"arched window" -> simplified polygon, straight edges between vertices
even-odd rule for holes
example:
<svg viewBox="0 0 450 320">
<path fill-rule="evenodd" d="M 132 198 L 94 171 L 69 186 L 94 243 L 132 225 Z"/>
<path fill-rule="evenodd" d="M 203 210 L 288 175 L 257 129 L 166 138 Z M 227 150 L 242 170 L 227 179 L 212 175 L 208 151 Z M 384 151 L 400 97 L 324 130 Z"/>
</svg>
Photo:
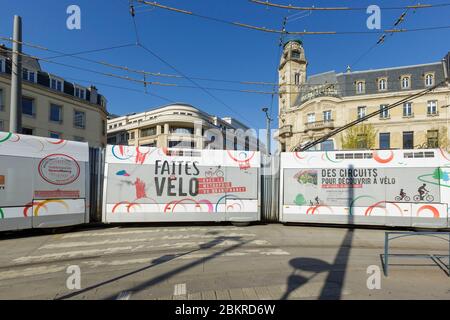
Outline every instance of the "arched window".
<svg viewBox="0 0 450 320">
<path fill-rule="evenodd" d="M 401 81 L 402 89 L 406 89 L 410 88 L 410 77 L 407 76 L 403 76 Z"/>
<path fill-rule="evenodd" d="M 300 83 L 300 73 L 298 72 L 296 72 L 294 76 L 294 80 L 296 85 L 299 85 Z"/>
<path fill-rule="evenodd" d="M 427 74 L 425 77 L 425 84 L 426 86 L 430 86 L 434 85 L 434 75 L 432 74 Z"/>
<path fill-rule="evenodd" d="M 387 79 L 383 78 L 378 80 L 378 88 L 380 91 L 387 90 Z"/>
<path fill-rule="evenodd" d="M 357 93 L 364 93 L 365 89 L 365 86 L 363 81 L 358 81 L 356 87 Z"/>
</svg>

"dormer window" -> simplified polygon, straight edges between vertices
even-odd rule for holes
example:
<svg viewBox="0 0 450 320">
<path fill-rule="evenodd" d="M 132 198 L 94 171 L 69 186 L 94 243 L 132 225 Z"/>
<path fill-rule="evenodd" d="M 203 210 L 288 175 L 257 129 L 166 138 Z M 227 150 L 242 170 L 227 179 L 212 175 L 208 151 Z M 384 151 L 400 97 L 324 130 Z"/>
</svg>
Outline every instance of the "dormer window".
<svg viewBox="0 0 450 320">
<path fill-rule="evenodd" d="M 6 73 L 6 60 L 4 58 L 0 58 L 0 72 L 4 73 L 5 71 Z"/>
<path fill-rule="evenodd" d="M 404 89 L 410 89 L 411 84 L 411 80 L 410 76 L 402 76 L 401 79 L 401 88 Z"/>
<path fill-rule="evenodd" d="M 61 79 L 54 77 L 50 77 L 50 88 L 58 91 L 63 92 L 64 88 L 63 87 L 63 83 L 62 79 Z"/>
<path fill-rule="evenodd" d="M 86 98 L 86 90 L 83 88 L 79 86 L 74 86 L 74 95 L 79 98 L 85 100 Z"/>
<path fill-rule="evenodd" d="M 425 86 L 429 87 L 434 85 L 434 74 L 430 73 L 425 75 Z"/>
<path fill-rule="evenodd" d="M 23 68 L 22 72 L 22 76 L 23 80 L 24 80 L 36 83 L 37 82 L 37 78 L 36 73 L 37 72 L 29 70 L 25 68 Z"/>
<path fill-rule="evenodd" d="M 379 91 L 383 91 L 387 90 L 387 79 L 385 78 L 382 78 L 378 79 L 378 87 Z"/>
<path fill-rule="evenodd" d="M 364 81 L 357 81 L 356 84 L 356 91 L 359 95 L 360 94 L 365 92 L 365 85 Z"/>
</svg>

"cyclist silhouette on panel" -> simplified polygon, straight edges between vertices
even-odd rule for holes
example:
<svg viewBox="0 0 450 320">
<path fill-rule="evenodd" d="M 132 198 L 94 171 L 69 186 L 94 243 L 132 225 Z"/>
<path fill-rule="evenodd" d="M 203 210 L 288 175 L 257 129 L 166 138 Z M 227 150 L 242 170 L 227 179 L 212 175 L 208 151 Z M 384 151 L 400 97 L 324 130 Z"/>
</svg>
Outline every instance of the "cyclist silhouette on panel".
<svg viewBox="0 0 450 320">
<path fill-rule="evenodd" d="M 399 195 L 395 197 L 395 200 L 398 201 L 404 201 L 408 202 L 410 201 L 410 197 L 408 196 L 407 195 L 405 191 L 403 190 L 405 189 L 401 189 Z"/>
<path fill-rule="evenodd" d="M 426 184 L 423 184 L 420 188 L 419 186 L 418 192 L 420 196 L 420 200 L 422 201 L 424 197 L 425 192 L 429 193 L 427 192 L 430 192 L 425 188 L 426 186 Z"/>
</svg>

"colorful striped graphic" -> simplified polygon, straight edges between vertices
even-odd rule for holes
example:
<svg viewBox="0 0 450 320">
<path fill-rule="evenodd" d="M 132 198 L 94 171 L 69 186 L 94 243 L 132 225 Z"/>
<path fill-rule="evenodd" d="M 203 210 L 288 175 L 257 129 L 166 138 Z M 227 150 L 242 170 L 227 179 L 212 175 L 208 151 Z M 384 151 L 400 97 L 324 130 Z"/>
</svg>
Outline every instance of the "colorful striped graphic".
<svg viewBox="0 0 450 320">
<path fill-rule="evenodd" d="M 46 204 L 51 203 L 58 203 L 62 205 L 66 210 L 67 213 L 69 211 L 69 207 L 67 203 L 63 200 L 55 200 L 51 199 L 53 200 L 45 200 L 37 203 L 35 208 L 34 211 L 34 216 L 38 216 L 41 208 L 45 208 L 47 210 Z"/>
<path fill-rule="evenodd" d="M 421 207 L 420 207 L 418 211 L 417 212 L 417 216 L 418 218 L 420 214 L 426 210 L 430 210 L 433 215 L 433 218 L 439 218 L 440 216 L 438 209 L 431 205 L 425 205 Z"/>
<path fill-rule="evenodd" d="M 402 216 L 403 216 L 403 212 L 401 208 L 396 204 L 391 202 L 384 201 L 380 201 L 368 207 L 365 212 L 365 216 L 370 216 L 372 213 L 373 209 L 378 208 L 382 208 L 385 212 L 386 216 L 388 212 L 387 211 L 386 207 L 387 206 L 383 207 L 380 205 L 385 204 L 389 203 L 395 206 L 399 211 Z"/>
<path fill-rule="evenodd" d="M 381 158 L 378 153 L 378 151 L 374 150 L 373 153 L 373 159 L 379 163 L 381 164 L 385 164 L 391 162 L 394 158 L 394 153 L 393 151 L 389 151 L 390 153 L 389 157 L 385 158 Z"/>
<path fill-rule="evenodd" d="M 309 207 L 306 213 L 307 215 L 309 214 L 314 215 L 316 212 L 316 210 L 318 214 L 319 212 L 318 208 L 326 208 L 333 214 L 334 212 L 332 208 L 326 205 L 315 205 L 317 206 Z"/>
<path fill-rule="evenodd" d="M 196 208 L 200 208 L 201 210 L 201 204 L 206 204 L 208 207 L 208 212 L 213 212 L 213 207 L 210 201 L 206 200 L 195 201 L 197 200 L 190 198 L 186 198 L 179 200 L 175 200 L 165 205 L 164 211 L 165 213 L 169 211 L 174 212 L 175 208 L 179 205 L 183 206 L 185 210 L 187 210 L 186 209 L 183 204 L 187 202 L 188 202 L 192 203 L 196 205 Z"/>
</svg>

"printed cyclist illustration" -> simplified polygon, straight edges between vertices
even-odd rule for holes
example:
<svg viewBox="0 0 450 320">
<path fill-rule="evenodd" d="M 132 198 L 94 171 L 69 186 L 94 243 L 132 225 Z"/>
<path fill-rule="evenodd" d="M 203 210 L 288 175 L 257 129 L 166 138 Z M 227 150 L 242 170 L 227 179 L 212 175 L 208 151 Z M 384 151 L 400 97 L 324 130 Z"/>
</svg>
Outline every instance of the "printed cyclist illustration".
<svg viewBox="0 0 450 320">
<path fill-rule="evenodd" d="M 208 171 L 205 172 L 205 176 L 208 177 L 222 177 L 224 176 L 224 172 L 221 169 L 221 165 L 220 165 L 214 170 L 211 166 Z"/>
<path fill-rule="evenodd" d="M 415 200 L 413 201 L 421 201 L 426 200 L 424 201 L 430 202 L 434 201 L 434 197 L 432 196 L 426 188 L 426 184 L 424 184 L 418 188 L 418 195 L 415 195 L 413 199 Z"/>
<path fill-rule="evenodd" d="M 407 195 L 404 191 L 404 189 L 401 189 L 399 195 L 395 197 L 395 200 L 398 201 L 406 201 L 406 202 L 410 201 L 410 197 L 408 196 Z"/>
</svg>

